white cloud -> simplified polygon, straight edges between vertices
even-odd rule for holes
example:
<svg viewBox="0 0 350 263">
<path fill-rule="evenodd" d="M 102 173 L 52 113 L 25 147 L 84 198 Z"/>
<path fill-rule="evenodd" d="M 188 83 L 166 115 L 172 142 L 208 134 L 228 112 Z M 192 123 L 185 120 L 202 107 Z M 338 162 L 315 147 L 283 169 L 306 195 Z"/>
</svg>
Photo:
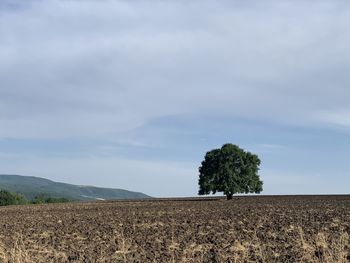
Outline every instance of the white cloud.
<svg viewBox="0 0 350 263">
<path fill-rule="evenodd" d="M 312 125 L 316 123 L 333 124 L 333 118 L 315 118 L 314 113 L 336 107 L 348 108 L 349 86 L 347 74 L 349 70 L 350 12 L 343 1 L 321 2 L 268 1 L 263 5 L 257 3 L 240 3 L 229 1 L 120 1 L 69 1 L 49 0 L 45 1 L 31 1 L 21 8 L 9 9 L 1 5 L 0 28 L 0 137 L 31 138 L 57 138 L 73 136 L 98 136 L 109 133 L 131 130 L 159 117 L 178 114 L 224 116 L 263 119 L 291 124 Z"/>
<path fill-rule="evenodd" d="M 333 173 L 317 173 L 319 172 L 310 173 L 290 171 L 280 170 L 266 170 L 261 172 L 261 178 L 264 183 L 264 193 L 267 194 L 345 194 L 349 191 L 346 186 L 348 184 L 339 184 L 339 180 L 346 182 L 347 175 L 345 173 L 341 174 L 337 173 L 337 177 L 335 177 Z"/>
<path fill-rule="evenodd" d="M 350 108 L 348 109 L 338 109 L 328 110 L 319 111 L 314 114 L 315 115 L 315 119 L 325 123 L 329 123 L 331 125 L 339 126 L 339 128 L 344 128 L 349 129 L 350 127 Z"/>
</svg>

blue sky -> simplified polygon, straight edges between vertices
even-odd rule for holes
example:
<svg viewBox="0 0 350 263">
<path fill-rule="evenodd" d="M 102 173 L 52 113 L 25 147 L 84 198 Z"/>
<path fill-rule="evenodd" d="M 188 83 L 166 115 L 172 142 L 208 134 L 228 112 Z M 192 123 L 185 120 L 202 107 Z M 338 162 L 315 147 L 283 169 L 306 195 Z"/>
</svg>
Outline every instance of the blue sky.
<svg viewBox="0 0 350 263">
<path fill-rule="evenodd" d="M 197 194 L 198 168 L 205 152 L 229 142 L 258 154 L 262 161 L 260 174 L 264 184 L 264 194 L 335 193 L 348 193 L 350 162 L 349 154 L 350 138 L 349 76 L 350 66 L 350 5 L 344 1 L 268 1 L 263 4 L 258 1 L 141 1 L 76 1 L 50 0 L 8 1 L 0 2 L 0 173 L 32 175 L 75 184 L 120 188 L 139 191 L 155 196 L 193 196 Z"/>
</svg>

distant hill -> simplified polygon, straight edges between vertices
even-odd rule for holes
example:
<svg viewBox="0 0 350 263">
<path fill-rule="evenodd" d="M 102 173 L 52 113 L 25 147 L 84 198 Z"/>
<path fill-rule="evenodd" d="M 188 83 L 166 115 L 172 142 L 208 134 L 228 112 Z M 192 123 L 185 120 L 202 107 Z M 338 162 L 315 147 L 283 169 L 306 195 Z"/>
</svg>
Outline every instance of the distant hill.
<svg viewBox="0 0 350 263">
<path fill-rule="evenodd" d="M 102 200 L 125 199 L 132 199 L 149 198 L 149 196 L 139 192 L 134 192 L 121 189 L 102 188 L 91 186 L 81 186 L 63 183 L 55 182 L 44 178 L 28 176 L 12 175 L 0 175 L 0 189 L 4 189 L 9 191 L 23 194 L 28 199 L 32 199 L 39 194 L 46 194 L 52 197 L 64 197 L 75 200 Z"/>
</svg>

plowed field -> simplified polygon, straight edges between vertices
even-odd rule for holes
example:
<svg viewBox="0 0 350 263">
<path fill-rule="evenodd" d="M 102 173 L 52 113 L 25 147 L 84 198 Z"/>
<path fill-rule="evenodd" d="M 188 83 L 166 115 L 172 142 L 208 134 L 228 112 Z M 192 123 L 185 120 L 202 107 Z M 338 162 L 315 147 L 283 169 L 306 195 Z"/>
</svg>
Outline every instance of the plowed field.
<svg viewBox="0 0 350 263">
<path fill-rule="evenodd" d="M 268 196 L 250 197 L 236 197 L 230 201 L 223 199 L 197 199 L 126 201 L 45 205 L 14 206 L 0 208 L 0 262 L 350 262 L 350 196 Z"/>
</svg>

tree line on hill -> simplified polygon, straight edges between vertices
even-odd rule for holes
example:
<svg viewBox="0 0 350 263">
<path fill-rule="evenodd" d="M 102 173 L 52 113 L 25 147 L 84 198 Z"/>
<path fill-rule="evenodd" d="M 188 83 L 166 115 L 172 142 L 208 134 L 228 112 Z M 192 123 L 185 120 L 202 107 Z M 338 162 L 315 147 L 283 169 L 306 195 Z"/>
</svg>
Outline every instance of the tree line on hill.
<svg viewBox="0 0 350 263">
<path fill-rule="evenodd" d="M 73 201 L 67 198 L 59 198 L 51 197 L 45 194 L 41 194 L 37 195 L 34 199 L 30 200 L 28 200 L 25 196 L 21 194 L 15 193 L 5 190 L 0 190 L 0 206 L 14 205 L 35 204 L 56 203 L 64 203 Z"/>
</svg>

